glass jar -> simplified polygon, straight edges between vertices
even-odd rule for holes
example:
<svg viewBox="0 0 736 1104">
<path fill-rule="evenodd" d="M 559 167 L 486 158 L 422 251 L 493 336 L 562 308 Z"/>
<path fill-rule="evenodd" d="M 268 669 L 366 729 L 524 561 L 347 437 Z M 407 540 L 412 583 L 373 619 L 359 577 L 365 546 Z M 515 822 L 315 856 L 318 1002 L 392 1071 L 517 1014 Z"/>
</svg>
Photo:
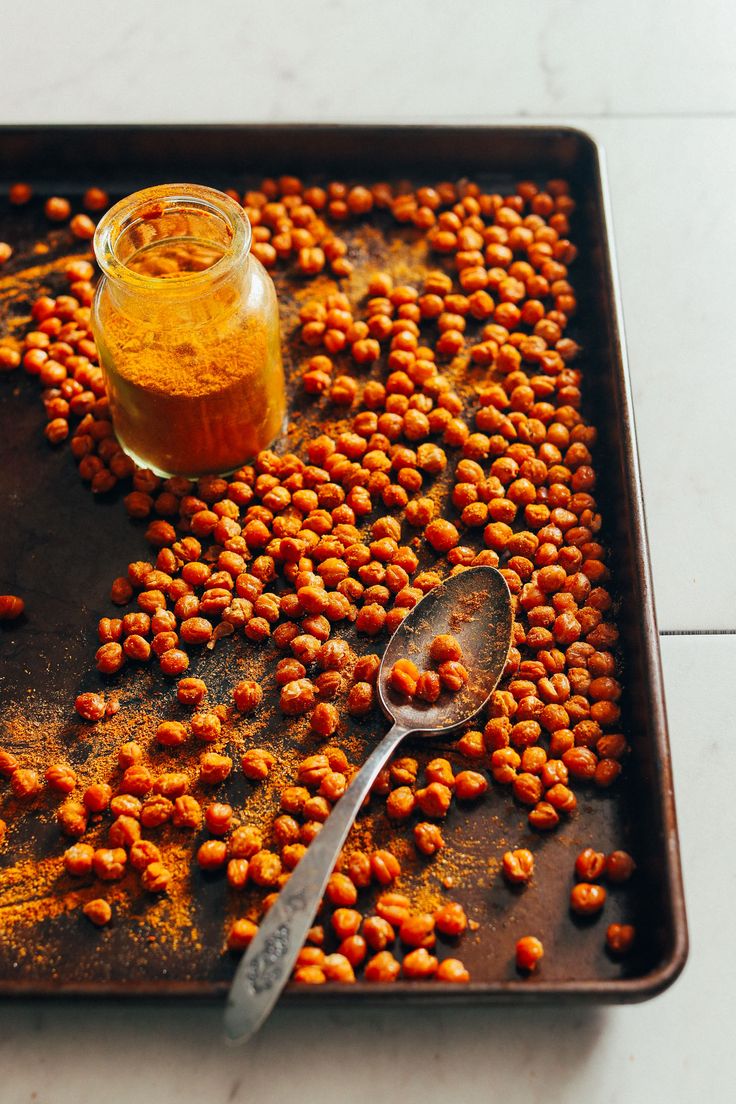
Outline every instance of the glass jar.
<svg viewBox="0 0 736 1104">
<path fill-rule="evenodd" d="M 112 207 L 99 222 L 93 243 L 102 275 L 93 304 L 92 323 L 107 387 L 113 425 L 121 446 L 137 464 L 163 476 L 196 476 L 230 473 L 271 443 L 280 432 L 286 411 L 277 301 L 273 282 L 259 261 L 250 254 L 251 226 L 240 204 L 219 191 L 186 183 L 153 187 L 133 194 Z"/>
</svg>

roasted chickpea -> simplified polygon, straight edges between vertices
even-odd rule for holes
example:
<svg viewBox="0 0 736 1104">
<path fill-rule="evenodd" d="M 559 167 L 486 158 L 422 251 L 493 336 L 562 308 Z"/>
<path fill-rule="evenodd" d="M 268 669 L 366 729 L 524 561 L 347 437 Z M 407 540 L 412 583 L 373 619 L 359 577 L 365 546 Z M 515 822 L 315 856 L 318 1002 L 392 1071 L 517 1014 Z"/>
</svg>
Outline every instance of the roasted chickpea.
<svg viewBox="0 0 736 1104">
<path fill-rule="evenodd" d="M 370 853 L 370 860 L 371 872 L 376 881 L 383 885 L 389 885 L 396 880 L 400 873 L 400 865 L 397 859 L 390 851 L 380 849 Z"/>
<path fill-rule="evenodd" d="M 503 874 L 511 884 L 525 884 L 529 882 L 534 872 L 534 856 L 528 849 L 519 849 L 514 851 L 508 851 L 504 853 L 502 861 Z"/>
<path fill-rule="evenodd" d="M 441 934 L 450 937 L 456 937 L 462 934 L 468 926 L 468 920 L 464 909 L 458 902 L 452 902 L 443 906 L 433 914 L 436 928 Z"/>
<path fill-rule="evenodd" d="M 242 951 L 246 949 L 252 941 L 258 931 L 258 925 L 245 918 L 235 920 L 228 934 L 227 945 L 229 950 L 234 951 Z"/>
<path fill-rule="evenodd" d="M 575 861 L 575 871 L 580 880 L 586 882 L 593 882 L 598 880 L 604 873 L 606 860 L 604 853 L 595 851 L 593 848 L 587 847 L 577 857 Z"/>
<path fill-rule="evenodd" d="M 634 872 L 636 865 L 632 857 L 626 852 L 621 850 L 617 850 L 606 856 L 605 863 L 605 873 L 606 877 L 610 882 L 617 883 L 621 883 L 628 880 Z"/>
<path fill-rule="evenodd" d="M 584 916 L 594 915 L 602 909 L 606 898 L 606 891 L 602 886 L 590 883 L 580 882 L 573 887 L 570 897 L 570 908 L 579 915 Z"/>
<path fill-rule="evenodd" d="M 438 981 L 448 982 L 455 984 L 464 984 L 470 981 L 470 975 L 468 971 L 460 960 L 455 958 L 447 958 L 440 963 L 435 976 Z"/>
<path fill-rule="evenodd" d="M 458 661 L 462 659 L 462 652 L 459 644 L 455 637 L 449 634 L 437 635 L 430 644 L 430 655 L 432 659 L 439 664 L 449 661 Z"/>
<path fill-rule="evenodd" d="M 108 902 L 100 898 L 95 898 L 85 903 L 82 910 L 85 916 L 96 926 L 101 927 L 109 923 L 112 917 L 112 910 Z"/>
<path fill-rule="evenodd" d="M 529 973 L 535 970 L 544 954 L 544 950 L 542 942 L 536 937 L 532 936 L 526 936 L 519 939 L 516 944 L 515 952 L 516 964 L 518 969 Z"/>
<path fill-rule="evenodd" d="M 429 856 L 433 855 L 444 846 L 444 840 L 440 829 L 438 825 L 427 822 L 420 822 L 414 826 L 413 831 L 414 842 L 418 850 L 423 854 Z"/>
<path fill-rule="evenodd" d="M 622 956 L 628 953 L 631 949 L 635 940 L 636 930 L 632 925 L 614 923 L 608 926 L 606 933 L 606 944 L 609 951 L 613 954 L 618 956 Z"/>
<path fill-rule="evenodd" d="M 389 951 L 383 950 L 374 955 L 366 964 L 364 974 L 365 980 L 371 982 L 386 983 L 395 981 L 399 974 L 401 968 L 399 963 Z"/>
<path fill-rule="evenodd" d="M 449 808 L 452 796 L 452 792 L 444 783 L 432 782 L 426 787 L 416 791 L 415 795 L 418 808 L 427 816 L 434 818 L 441 818 L 445 816 Z"/>
</svg>

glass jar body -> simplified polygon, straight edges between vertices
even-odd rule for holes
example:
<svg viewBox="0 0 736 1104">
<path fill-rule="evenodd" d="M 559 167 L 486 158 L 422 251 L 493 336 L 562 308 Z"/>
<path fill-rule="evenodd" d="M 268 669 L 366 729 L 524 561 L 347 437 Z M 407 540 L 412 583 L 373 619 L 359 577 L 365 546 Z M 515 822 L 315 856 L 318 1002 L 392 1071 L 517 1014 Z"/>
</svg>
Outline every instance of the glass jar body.
<svg viewBox="0 0 736 1104">
<path fill-rule="evenodd" d="M 177 475 L 191 477 L 232 472 L 269 445 L 280 432 L 286 411 L 277 301 L 273 282 L 257 259 L 242 248 L 238 251 L 218 224 L 213 230 L 205 218 L 181 215 L 183 187 L 177 187 L 178 216 L 172 220 L 171 210 L 137 221 L 136 241 L 123 243 L 118 264 L 109 267 L 99 285 L 93 309 L 93 327 L 107 386 L 112 421 L 120 444 L 136 463 L 164 476 Z"/>
</svg>

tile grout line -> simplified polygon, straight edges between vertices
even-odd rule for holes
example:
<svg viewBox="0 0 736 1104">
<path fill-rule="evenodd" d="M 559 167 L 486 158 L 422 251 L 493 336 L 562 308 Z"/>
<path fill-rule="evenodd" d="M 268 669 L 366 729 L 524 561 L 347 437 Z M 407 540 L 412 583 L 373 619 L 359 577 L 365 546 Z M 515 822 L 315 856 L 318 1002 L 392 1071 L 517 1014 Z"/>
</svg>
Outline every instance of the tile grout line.
<svg viewBox="0 0 736 1104">
<path fill-rule="evenodd" d="M 713 635 L 736 636 L 736 629 L 688 629 L 684 630 L 659 630 L 659 637 L 686 636 L 700 636 Z"/>
<path fill-rule="evenodd" d="M 544 120 L 572 118 L 598 120 L 681 120 L 730 119 L 736 117 L 736 110 L 705 111 L 645 112 L 626 112 L 622 111 L 600 112 L 590 112 L 570 110 L 563 112 L 556 112 L 552 114 L 528 112 L 516 112 L 509 116 L 502 114 L 497 118 L 513 117 L 522 121 L 527 118 Z"/>
</svg>

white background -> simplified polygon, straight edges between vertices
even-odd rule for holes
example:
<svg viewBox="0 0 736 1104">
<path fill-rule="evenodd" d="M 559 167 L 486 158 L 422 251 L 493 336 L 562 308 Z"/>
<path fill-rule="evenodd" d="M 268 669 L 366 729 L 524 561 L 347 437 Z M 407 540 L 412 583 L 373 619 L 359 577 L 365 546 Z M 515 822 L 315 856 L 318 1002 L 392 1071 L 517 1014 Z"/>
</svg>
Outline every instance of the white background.
<svg viewBox="0 0 736 1104">
<path fill-rule="evenodd" d="M 736 367 L 733 354 L 736 158 L 736 5 L 728 0 L 366 0 L 234 1 L 144 0 L 17 4 L 0 0 L 0 123 L 293 121 L 562 122 L 584 127 L 606 147 L 610 178 L 663 654 L 691 935 L 691 960 L 674 988 L 647 1005 L 611 1009 L 362 1011 L 322 1013 L 278 1012 L 259 1038 L 242 1051 L 223 1048 L 218 1009 L 202 1007 L 0 1002 L 0 1104 L 78 1104 L 156 1099 L 156 1103 L 274 1101 L 427 1104 L 450 1100 L 626 1104 L 736 1100 L 733 921 L 736 893 L 732 684 L 736 670 L 736 509 L 733 504 Z"/>
</svg>

